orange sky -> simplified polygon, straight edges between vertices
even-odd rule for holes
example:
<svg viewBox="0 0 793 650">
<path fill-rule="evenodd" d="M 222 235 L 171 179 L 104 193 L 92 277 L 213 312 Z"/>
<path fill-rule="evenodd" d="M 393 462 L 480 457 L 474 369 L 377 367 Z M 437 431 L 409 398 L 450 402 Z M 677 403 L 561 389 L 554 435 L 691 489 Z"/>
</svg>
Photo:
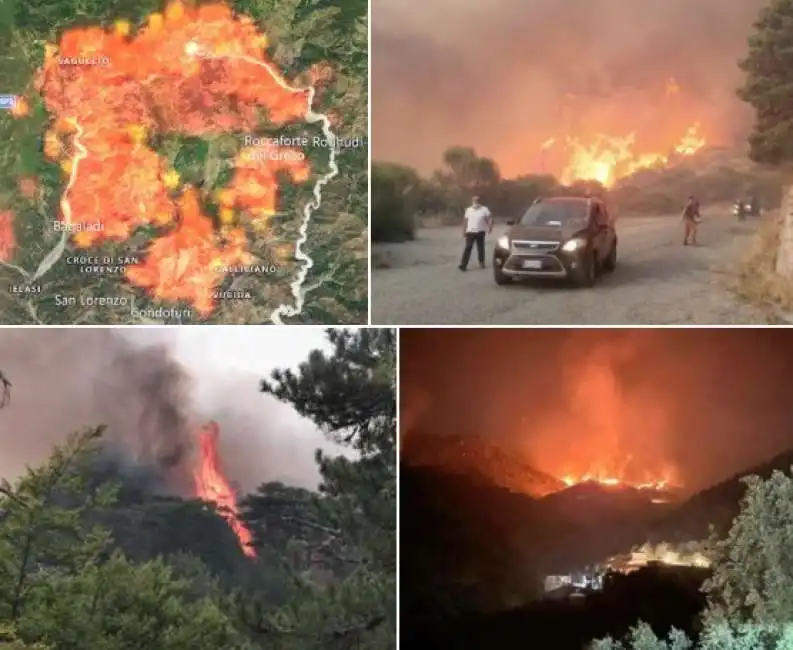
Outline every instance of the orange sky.
<svg viewBox="0 0 793 650">
<path fill-rule="evenodd" d="M 618 137 L 637 132 L 637 153 L 672 148 L 692 122 L 699 121 L 711 143 L 730 144 L 743 140 L 752 113 L 734 97 L 741 78 L 736 62 L 745 52 L 745 40 L 761 0 L 698 0 L 695 12 L 688 0 L 670 0 L 663 2 L 620 0 L 568 0 L 564 2 L 505 0 L 482 3 L 441 0 L 408 4 L 406 0 L 374 0 L 372 12 L 372 118 L 374 158 L 406 162 L 426 172 L 438 166 L 444 149 L 451 145 L 473 145 L 480 154 L 495 158 L 506 177 L 544 170 L 559 174 L 566 160 L 561 150 L 541 155 L 540 144 L 550 136 L 590 138 L 598 132 Z M 681 91 L 670 97 L 665 88 L 670 76 L 677 80 Z"/>
<path fill-rule="evenodd" d="M 412 427 L 411 435 L 476 435 L 521 454 L 538 469 L 558 477 L 594 472 L 623 473 L 632 483 L 671 473 L 685 489 L 696 490 L 793 447 L 790 431 L 793 403 L 789 398 L 789 379 L 793 374 L 793 332 L 786 330 L 622 330 L 478 329 L 432 330 L 412 329 L 401 332 L 401 410 L 412 415 L 402 422 Z"/>
</svg>

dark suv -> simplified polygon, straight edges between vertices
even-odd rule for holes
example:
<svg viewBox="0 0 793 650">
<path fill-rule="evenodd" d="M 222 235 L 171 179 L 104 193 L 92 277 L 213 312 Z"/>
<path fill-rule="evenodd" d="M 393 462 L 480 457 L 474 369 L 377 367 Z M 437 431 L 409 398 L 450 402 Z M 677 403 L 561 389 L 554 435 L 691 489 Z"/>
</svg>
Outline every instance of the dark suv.
<svg viewBox="0 0 793 650">
<path fill-rule="evenodd" d="M 493 270 L 496 283 L 503 286 L 515 279 L 542 277 L 570 279 L 582 286 L 592 286 L 601 271 L 614 271 L 617 261 L 617 237 L 614 222 L 602 200 L 588 197 L 557 197 L 536 200 L 518 221 L 507 221 L 511 227 L 507 234 L 498 239 L 493 258 Z"/>
</svg>

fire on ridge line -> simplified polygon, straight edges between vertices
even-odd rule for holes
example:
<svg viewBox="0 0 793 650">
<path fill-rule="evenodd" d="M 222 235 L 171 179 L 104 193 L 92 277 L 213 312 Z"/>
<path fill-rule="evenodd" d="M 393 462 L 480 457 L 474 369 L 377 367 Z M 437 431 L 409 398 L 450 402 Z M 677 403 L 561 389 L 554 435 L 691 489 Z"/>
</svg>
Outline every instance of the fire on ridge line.
<svg viewBox="0 0 793 650">
<path fill-rule="evenodd" d="M 623 137 L 611 137 L 598 133 L 593 138 L 591 144 L 585 144 L 579 138 L 568 138 L 566 142 L 566 150 L 569 156 L 568 161 L 561 176 L 561 182 L 568 185 L 576 181 L 596 181 L 605 187 L 612 187 L 619 179 L 641 170 L 668 165 L 673 156 L 688 157 L 700 151 L 706 144 L 705 138 L 700 135 L 700 125 L 696 123 L 688 127 L 685 134 L 675 146 L 672 154 L 656 153 L 637 154 L 634 149 L 637 134 L 633 133 Z M 545 150 L 552 148 L 556 143 L 555 139 L 547 140 L 542 146 Z"/>
<path fill-rule="evenodd" d="M 631 487 L 637 489 L 648 489 L 661 490 L 677 486 L 673 485 L 669 480 L 661 479 L 655 481 L 641 482 L 633 482 L 612 476 L 607 476 L 596 474 L 585 474 L 578 477 L 567 475 L 561 479 L 567 486 L 571 486 L 584 483 L 596 483 L 608 486 L 622 486 Z"/>
<path fill-rule="evenodd" d="M 546 173 L 546 157 L 552 157 L 558 165 L 560 182 L 567 185 L 580 181 L 595 181 L 607 188 L 613 187 L 618 180 L 641 170 L 667 166 L 674 161 L 689 157 L 701 151 L 708 144 L 699 120 L 674 121 L 677 125 L 671 137 L 668 129 L 663 143 L 656 139 L 654 146 L 640 147 L 636 140 L 640 135 L 639 130 L 620 136 L 614 135 L 616 129 L 601 130 L 580 133 L 580 129 L 571 126 L 567 131 L 576 133 L 565 137 L 548 137 L 539 145 L 541 173 Z M 681 89 L 675 78 L 669 78 L 665 85 L 661 113 L 658 117 L 659 124 L 651 123 L 651 130 L 680 114 L 673 103 L 681 96 Z M 641 135 L 647 135 L 643 129 Z"/>
</svg>

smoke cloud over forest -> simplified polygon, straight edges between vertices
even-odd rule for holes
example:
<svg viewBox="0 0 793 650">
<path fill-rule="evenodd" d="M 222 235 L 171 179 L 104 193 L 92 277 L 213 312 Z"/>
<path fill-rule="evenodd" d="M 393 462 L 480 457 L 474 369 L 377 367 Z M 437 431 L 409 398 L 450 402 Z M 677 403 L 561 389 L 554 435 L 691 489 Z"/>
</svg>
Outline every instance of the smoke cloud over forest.
<svg viewBox="0 0 793 650">
<path fill-rule="evenodd" d="M 598 132 L 620 137 L 636 130 L 638 145 L 651 149 L 677 141 L 691 123 L 699 122 L 709 144 L 733 145 L 742 141 L 750 126 L 751 112 L 734 94 L 742 78 L 736 62 L 746 54 L 746 39 L 764 0 L 665 0 L 495 0 L 486 3 L 469 0 L 431 0 L 417 3 L 406 0 L 374 0 L 372 11 L 372 106 L 375 159 L 405 162 L 425 172 L 440 166 L 442 153 L 450 145 L 473 146 L 479 154 L 495 158 L 506 176 L 532 172 L 539 145 L 549 137 L 588 136 Z M 669 80 L 675 80 L 678 91 L 669 93 Z"/>
<path fill-rule="evenodd" d="M 138 465 L 157 468 L 176 481 L 174 489 L 190 478 L 196 426 L 214 418 L 221 426 L 220 449 L 227 475 L 244 490 L 252 490 L 265 481 L 280 480 L 290 484 L 314 488 L 320 480 L 314 460 L 314 448 L 329 446 L 313 425 L 273 398 L 258 391 L 261 376 L 219 368 L 210 376 L 195 377 L 175 359 L 166 343 L 144 348 L 109 330 L 24 330 L 4 329 L 0 335 L 0 369 L 13 384 L 11 403 L 0 412 L 0 477 L 14 479 L 29 465 L 36 465 L 48 457 L 54 444 L 64 441 L 68 433 L 86 426 L 107 425 L 105 445 L 131 467 Z"/>
<path fill-rule="evenodd" d="M 793 448 L 793 407 L 788 396 L 793 369 L 793 334 L 788 330 L 542 330 L 403 330 L 400 346 L 400 408 L 413 416 L 401 422 L 403 436 L 432 435 L 476 436 L 520 453 L 533 466 L 556 477 L 602 474 L 637 482 L 669 478 L 692 492 Z"/>
</svg>

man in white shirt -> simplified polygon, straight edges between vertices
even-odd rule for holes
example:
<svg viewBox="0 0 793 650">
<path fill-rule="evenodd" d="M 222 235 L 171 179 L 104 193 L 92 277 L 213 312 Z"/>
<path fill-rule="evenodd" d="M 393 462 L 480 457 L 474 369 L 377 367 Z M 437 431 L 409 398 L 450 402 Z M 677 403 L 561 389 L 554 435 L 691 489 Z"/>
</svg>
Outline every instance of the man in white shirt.
<svg viewBox="0 0 793 650">
<path fill-rule="evenodd" d="M 478 197 L 473 197 L 471 206 L 466 209 L 463 224 L 463 236 L 465 240 L 465 246 L 459 266 L 461 271 L 466 271 L 474 243 L 476 242 L 478 258 L 481 267 L 485 269 L 485 235 L 492 232 L 493 224 L 491 213 L 488 208 L 480 204 Z"/>
</svg>

